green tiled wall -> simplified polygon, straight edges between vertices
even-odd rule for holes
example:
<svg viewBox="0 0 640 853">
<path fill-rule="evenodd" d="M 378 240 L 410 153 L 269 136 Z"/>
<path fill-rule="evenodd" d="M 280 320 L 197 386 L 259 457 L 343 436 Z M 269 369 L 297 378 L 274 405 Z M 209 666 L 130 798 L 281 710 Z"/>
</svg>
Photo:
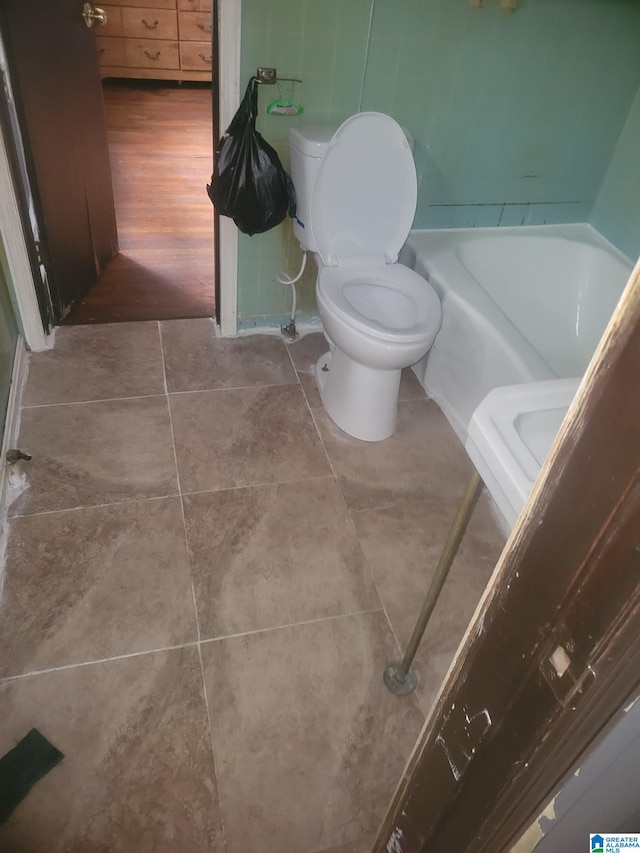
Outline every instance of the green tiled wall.
<svg viewBox="0 0 640 853">
<path fill-rule="evenodd" d="M 599 231 L 633 260 L 637 259 L 640 254 L 640 88 L 632 108 L 602 186 L 591 217 L 591 222 Z"/>
<path fill-rule="evenodd" d="M 517 11 L 502 10 L 499 0 L 485 0 L 485 7 L 474 7 L 462 0 L 242 0 L 242 81 L 244 86 L 258 65 L 275 66 L 280 76 L 299 77 L 304 81 L 293 88 L 293 98 L 304 105 L 304 114 L 298 118 L 265 116 L 265 106 L 280 94 L 275 86 L 261 87 L 259 128 L 288 165 L 287 130 L 294 123 L 337 124 L 358 110 L 379 110 L 391 114 L 415 136 L 419 194 L 414 227 L 456 227 L 588 220 L 640 82 L 640 3 L 635 0 L 520 0 Z M 245 327 L 284 320 L 290 305 L 290 290 L 275 281 L 278 270 L 296 271 L 301 255 L 287 224 L 260 236 L 239 236 L 239 322 Z M 299 286 L 301 315 L 314 311 L 312 268 Z M 283 95 L 291 98 L 292 92 L 283 85 Z"/>
</svg>

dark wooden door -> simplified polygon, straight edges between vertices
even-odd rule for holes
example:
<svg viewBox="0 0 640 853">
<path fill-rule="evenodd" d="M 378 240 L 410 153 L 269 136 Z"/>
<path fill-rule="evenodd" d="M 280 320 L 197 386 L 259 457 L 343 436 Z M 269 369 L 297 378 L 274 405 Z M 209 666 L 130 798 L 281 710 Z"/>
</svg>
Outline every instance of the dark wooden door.
<svg viewBox="0 0 640 853">
<path fill-rule="evenodd" d="M 19 118 L 43 244 L 42 257 L 48 274 L 55 317 L 58 322 L 68 313 L 74 302 L 86 292 L 117 253 L 117 234 L 101 85 L 94 28 L 87 28 L 82 15 L 83 0 L 4 0 L 0 5 L 0 21 Z"/>
</svg>

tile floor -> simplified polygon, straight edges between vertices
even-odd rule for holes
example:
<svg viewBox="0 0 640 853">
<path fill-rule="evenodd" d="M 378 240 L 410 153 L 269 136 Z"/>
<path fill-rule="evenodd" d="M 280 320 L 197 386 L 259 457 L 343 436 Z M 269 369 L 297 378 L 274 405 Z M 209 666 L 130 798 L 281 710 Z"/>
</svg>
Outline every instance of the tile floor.
<svg viewBox="0 0 640 853">
<path fill-rule="evenodd" d="M 0 612 L 0 755 L 35 726 L 65 754 L 65 760 L 37 784 L 0 831 L 2 851 L 226 851 L 236 853 L 366 853 L 449 662 L 503 545 L 485 500 L 478 508 L 417 657 L 420 684 L 416 695 L 399 700 L 381 683 L 384 666 L 407 640 L 471 465 L 445 420 L 409 371 L 403 378 L 398 429 L 392 438 L 377 444 L 361 443 L 343 434 L 323 412 L 310 372 L 324 345 L 317 333 L 290 345 L 269 335 L 215 340 L 209 319 L 58 328 L 54 351 L 32 355 L 23 401 L 20 446 L 34 455 L 27 468 L 30 485 L 9 508 L 9 538 Z"/>
</svg>

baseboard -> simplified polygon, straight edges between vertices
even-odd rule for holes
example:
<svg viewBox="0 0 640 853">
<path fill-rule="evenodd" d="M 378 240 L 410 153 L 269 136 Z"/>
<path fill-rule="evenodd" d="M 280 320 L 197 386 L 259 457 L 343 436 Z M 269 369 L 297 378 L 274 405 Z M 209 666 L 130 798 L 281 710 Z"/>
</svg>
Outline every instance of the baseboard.
<svg viewBox="0 0 640 853">
<path fill-rule="evenodd" d="M 281 327 L 290 323 L 290 316 L 266 316 L 244 318 L 239 321 L 236 336 L 240 337 L 261 334 L 282 336 Z M 321 331 L 322 327 L 318 314 L 301 314 L 296 317 L 296 327 L 301 337 L 309 333 Z"/>
<path fill-rule="evenodd" d="M 9 483 L 8 468 L 5 462 L 7 450 L 16 446 L 19 433 L 22 395 L 27 376 L 28 364 L 28 355 L 25 345 L 24 339 L 20 337 L 16 344 L 11 382 L 0 459 L 0 524 L 4 527 L 8 506 L 16 494 L 16 489 Z"/>
</svg>

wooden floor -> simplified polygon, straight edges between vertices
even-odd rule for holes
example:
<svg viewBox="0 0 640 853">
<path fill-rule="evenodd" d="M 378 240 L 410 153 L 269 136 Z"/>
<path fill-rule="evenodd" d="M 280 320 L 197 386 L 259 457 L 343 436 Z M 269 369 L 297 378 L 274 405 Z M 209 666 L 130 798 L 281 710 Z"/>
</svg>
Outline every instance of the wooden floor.
<svg viewBox="0 0 640 853">
<path fill-rule="evenodd" d="M 213 153 L 210 87 L 170 84 L 143 81 L 111 81 L 104 86 L 106 116 L 118 229 L 120 252 L 88 294 L 74 307 L 64 324 L 103 323 L 140 320 L 212 317 L 214 312 L 214 264 L 213 209 L 206 193 L 212 170 Z"/>
</svg>

